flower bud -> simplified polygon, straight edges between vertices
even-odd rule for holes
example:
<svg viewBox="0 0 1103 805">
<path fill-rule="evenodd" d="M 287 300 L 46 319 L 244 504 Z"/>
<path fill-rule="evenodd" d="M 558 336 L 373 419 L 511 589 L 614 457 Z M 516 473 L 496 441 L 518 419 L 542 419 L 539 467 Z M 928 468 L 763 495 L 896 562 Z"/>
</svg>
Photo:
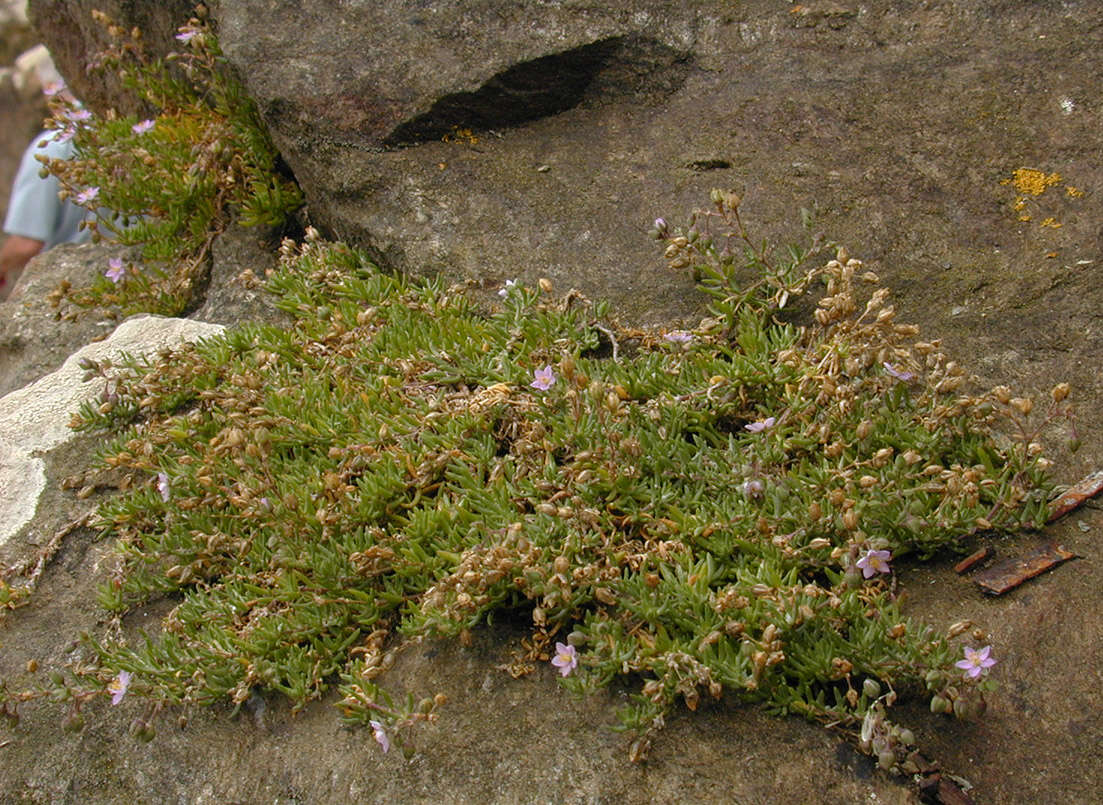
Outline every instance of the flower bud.
<svg viewBox="0 0 1103 805">
<path fill-rule="evenodd" d="M 876 699 L 881 694 L 881 686 L 877 681 L 871 678 L 866 678 L 863 683 L 863 695 L 871 699 Z"/>
<path fill-rule="evenodd" d="M 963 633 L 973 626 L 973 622 L 969 620 L 965 620 L 956 622 L 949 627 L 947 634 L 948 638 L 953 638 Z"/>
<path fill-rule="evenodd" d="M 82 730 L 85 725 L 84 717 L 78 712 L 71 712 L 62 722 L 62 729 L 66 732 L 78 732 Z"/>
<path fill-rule="evenodd" d="M 878 767 L 885 771 L 890 771 L 896 762 L 896 757 L 894 752 L 888 748 L 878 754 Z"/>
</svg>

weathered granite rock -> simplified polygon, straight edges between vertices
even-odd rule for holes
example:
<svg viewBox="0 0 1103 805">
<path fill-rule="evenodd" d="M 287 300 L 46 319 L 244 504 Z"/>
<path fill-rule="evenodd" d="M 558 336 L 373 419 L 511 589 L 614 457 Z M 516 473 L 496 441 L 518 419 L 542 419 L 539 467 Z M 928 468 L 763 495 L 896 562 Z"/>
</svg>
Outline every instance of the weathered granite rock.
<svg viewBox="0 0 1103 805">
<path fill-rule="evenodd" d="M 55 448 L 74 437 L 68 426 L 69 417 L 86 400 L 93 399 L 104 391 L 104 380 L 84 380 L 80 363 L 86 358 L 97 362 L 117 360 L 120 355 L 140 356 L 220 333 L 223 327 L 180 319 L 167 319 L 149 316 L 136 316 L 122 323 L 105 340 L 85 346 L 70 356 L 59 369 L 29 385 L 0 397 L 0 546 L 19 533 L 34 517 L 39 498 L 46 486 L 45 466 L 40 454 Z"/>
<path fill-rule="evenodd" d="M 208 282 L 201 295 L 202 303 L 189 317 L 201 321 L 229 325 L 251 322 L 260 322 L 281 326 L 287 326 L 293 319 L 275 306 L 273 297 L 262 290 L 261 286 L 268 271 L 274 269 L 278 261 L 276 254 L 278 239 L 271 230 L 233 225 L 215 239 L 212 245 L 211 268 Z"/>
<path fill-rule="evenodd" d="M 102 26 L 92 19 L 91 11 L 102 10 L 126 30 L 135 27 L 142 31 L 144 41 L 151 56 L 160 57 L 173 49 L 176 30 L 192 16 L 196 3 L 192 0 L 160 0 L 154 3 L 141 0 L 28 0 L 27 8 L 31 23 L 48 46 L 59 70 L 72 90 L 82 102 L 94 109 L 101 110 L 114 107 L 126 112 L 134 109 L 133 99 L 123 90 L 116 78 L 89 75 L 86 70 L 89 63 L 108 41 Z"/>
<path fill-rule="evenodd" d="M 90 342 L 105 337 L 119 322 L 87 312 L 74 318 L 61 318 L 59 309 L 51 304 L 49 297 L 65 281 L 77 288 L 90 285 L 97 276 L 105 271 L 108 259 L 121 254 L 118 245 L 104 244 L 61 245 L 34 258 L 22 273 L 9 299 L 0 304 L 0 396 L 26 385 L 59 367 L 69 355 Z"/>
<path fill-rule="evenodd" d="M 687 277 L 669 272 L 645 233 L 656 215 L 682 221 L 714 186 L 744 188 L 753 234 L 798 238 L 799 207 L 809 209 L 829 237 L 850 244 L 899 287 L 946 269 L 1001 281 L 1051 251 L 1088 260 L 1100 250 L 1103 196 L 1050 192 L 1028 228 L 1011 208 L 1017 193 L 1002 183 L 1019 167 L 1055 172 L 1076 189 L 1101 185 L 1103 174 L 1096 156 L 1103 147 L 1096 92 L 1103 51 L 1096 46 L 1103 8 L 1093 0 L 1058 3 L 871 0 L 860 4 L 630 0 L 614 2 L 314 3 L 307 8 L 262 0 L 240 0 L 215 6 L 223 48 L 247 82 L 308 199 L 312 220 L 329 234 L 365 245 L 385 264 L 410 271 L 463 273 L 494 289 L 506 278 L 549 276 L 560 289 L 613 298 L 630 319 L 656 321 L 690 313 L 698 303 Z M 1064 228 L 1038 227 L 1049 216 Z M 1029 228 L 1025 245 L 1015 235 Z"/>
<path fill-rule="evenodd" d="M 456 265 L 494 286 L 504 277 L 543 275 L 636 305 L 634 318 L 658 318 L 693 309 L 684 279 L 666 273 L 642 234 L 657 213 L 672 219 L 701 202 L 710 186 L 747 186 L 747 213 L 758 231 L 784 232 L 800 206 L 896 286 L 902 319 L 918 321 L 986 379 L 1043 395 L 1059 379 L 1073 382 L 1083 448 L 1058 470 L 1066 482 L 1103 463 L 1103 377 L 1096 366 L 1103 347 L 1103 286 L 1095 278 L 1103 259 L 1098 84 L 1103 10 L 1096 1 L 868 0 L 860 4 L 745 2 L 701 4 L 680 89 L 635 103 L 584 93 L 580 104 L 547 117 L 444 142 L 343 146 L 341 122 L 371 98 L 314 105 L 319 131 L 309 131 L 293 94 L 281 99 L 275 66 L 307 105 L 311 89 L 371 82 L 347 66 L 388 32 L 347 32 L 359 13 L 353 3 L 319 3 L 290 16 L 288 32 L 269 29 L 287 15 L 285 4 L 241 1 L 220 8 L 225 44 L 258 57 L 247 69 L 288 158 L 307 188 L 315 218 L 410 267 Z M 476 631 L 474 647 L 428 644 L 409 650 L 385 682 L 448 693 L 451 702 L 410 761 L 380 753 L 368 734 L 340 730 L 326 702 L 292 717 L 277 703 L 231 721 L 221 712 L 195 714 L 185 728 L 166 723 L 148 747 L 125 736 L 133 711 L 100 706 L 80 737 L 62 733 L 56 712 L 29 706 L 0 753 L 0 785 L 10 797 L 27 801 L 456 802 L 474 801 L 915 802 L 909 793 L 815 726 L 728 706 L 675 716 L 643 768 L 624 762 L 624 739 L 604 729 L 620 692 L 578 701 L 555 686 L 551 668 L 515 682 L 493 668 L 509 658 L 501 632 Z M 900 716 L 946 768 L 974 782 L 977 802 L 1096 801 L 1103 775 L 1089 748 L 1103 741 L 1097 710 L 1103 581 L 1095 556 L 1103 515 L 1089 507 L 1044 534 L 1085 557 L 1000 599 L 985 599 L 945 564 L 901 565 L 898 574 L 909 612 L 940 628 L 968 617 L 989 629 L 1000 685 L 983 720 L 969 725 L 930 715 L 921 702 L 901 706 Z M 25 663 L 66 660 L 74 633 L 100 627 L 93 586 L 109 577 L 109 546 L 80 530 L 47 569 L 31 605 L 12 614 L 4 629 L 0 676 L 17 688 L 38 682 Z M 1023 166 L 1061 175 L 1062 180 L 1015 210 L 1016 188 L 1001 183 Z M 49 538 L 73 492 L 55 491 L 29 529 L 28 552 Z M 84 466 L 94 444 L 48 454 L 49 479 Z M 544 17 L 591 6 L 552 2 L 509 6 L 539 28 Z M 314 42 L 321 59 L 282 60 L 298 39 Z M 1008 556 L 1040 537 L 1029 535 L 998 545 Z M 127 620 L 151 626 L 163 612 L 152 606 Z M 413 60 L 449 43 L 444 29 Z M 423 120 L 432 103 L 402 120 Z M 422 4 L 430 17 L 444 4 Z"/>
</svg>

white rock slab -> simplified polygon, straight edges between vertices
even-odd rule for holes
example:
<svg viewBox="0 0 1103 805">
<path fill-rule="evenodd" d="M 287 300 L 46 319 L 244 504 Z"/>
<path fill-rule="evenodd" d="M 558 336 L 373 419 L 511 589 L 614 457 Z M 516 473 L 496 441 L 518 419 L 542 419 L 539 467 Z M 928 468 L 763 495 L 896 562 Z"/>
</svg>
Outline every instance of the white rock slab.
<svg viewBox="0 0 1103 805">
<path fill-rule="evenodd" d="M 97 362 L 108 360 L 115 362 L 124 353 L 134 356 L 155 354 L 160 350 L 214 336 L 222 332 L 224 327 L 191 320 L 141 315 L 125 321 L 104 341 L 87 345 L 69 357 L 58 370 L 0 398 L 0 545 L 4 544 L 34 518 L 40 496 L 46 487 L 45 462 L 39 455 L 75 438 L 76 434 L 68 426 L 71 414 L 77 411 L 81 403 L 100 394 L 103 388 L 102 380 L 83 381 L 84 372 L 78 365 L 85 357 Z"/>
</svg>

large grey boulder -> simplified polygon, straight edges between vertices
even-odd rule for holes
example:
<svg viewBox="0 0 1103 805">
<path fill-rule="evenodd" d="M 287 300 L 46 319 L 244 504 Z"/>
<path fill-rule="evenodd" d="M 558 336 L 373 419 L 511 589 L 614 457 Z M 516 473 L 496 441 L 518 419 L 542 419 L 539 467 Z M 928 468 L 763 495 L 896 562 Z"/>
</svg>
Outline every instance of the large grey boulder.
<svg viewBox="0 0 1103 805">
<path fill-rule="evenodd" d="M 315 223 L 372 248 L 395 266 L 470 274 L 493 290 L 503 278 L 548 276 L 597 296 L 612 296 L 638 320 L 671 318 L 697 309 L 686 278 L 667 272 L 643 234 L 658 213 L 675 220 L 716 186 L 744 187 L 753 231 L 792 236 L 799 206 L 898 288 L 901 318 L 917 320 L 986 379 L 1035 393 L 1040 410 L 1046 389 L 1059 379 L 1073 382 L 1083 449 L 1057 470 L 1066 482 L 1103 465 L 1103 376 L 1096 370 L 1102 343 L 1101 125 L 1098 88 L 1103 10 L 1096 1 L 960 0 L 780 3 L 772 0 L 670 4 L 520 2 L 491 4 L 305 3 L 292 14 L 285 3 L 239 0 L 216 8 L 225 47 L 259 99 L 285 156 L 307 191 Z M 14 800 L 67 802 L 204 801 L 335 803 L 351 801 L 914 802 L 913 795 L 817 726 L 728 705 L 673 716 L 644 767 L 625 762 L 625 739 L 605 729 L 620 691 L 578 701 L 556 686 L 552 668 L 515 682 L 494 667 L 509 660 L 508 630 L 476 630 L 474 646 L 426 644 L 410 649 L 384 682 L 446 692 L 451 700 L 410 761 L 380 753 L 367 731 L 340 730 L 328 701 L 292 716 L 275 700 L 231 721 L 224 711 L 193 713 L 186 727 L 167 720 L 150 746 L 125 735 L 134 711 L 100 705 L 79 737 L 62 733 L 56 708 L 25 706 L 21 724 L 2 735 L 0 782 Z M 999 660 L 993 674 L 1001 684 L 984 719 L 969 725 L 930 715 L 921 701 L 902 706 L 900 716 L 945 767 L 975 782 L 979 802 L 1087 802 L 1097 800 L 1103 773 L 1090 748 L 1103 741 L 1097 711 L 1103 581 L 1095 557 L 1103 515 L 1088 507 L 1052 529 L 997 545 L 1005 557 L 1052 538 L 1083 556 L 999 599 L 986 599 L 944 562 L 900 568 L 908 612 L 941 628 L 968 618 L 988 629 Z M 110 546 L 78 528 L 47 567 L 30 605 L 8 616 L 0 656 L 0 675 L 16 690 L 42 681 L 25 668 L 32 658 L 43 668 L 70 659 L 73 634 L 103 628 L 93 589 L 111 573 Z M 592 67 L 577 104 L 543 105 L 544 117 L 505 116 L 501 126 L 458 114 L 469 107 L 492 113 L 523 64 Z M 85 438 L 46 454 L 48 499 L 8 549 L 30 559 L 88 504 L 55 483 L 88 466 L 95 445 Z M 1062 177 L 1037 197 L 1004 183 L 1020 167 Z M 152 606 L 128 618 L 128 626 L 154 628 L 165 609 Z"/>
<path fill-rule="evenodd" d="M 632 319 L 656 322 L 687 314 L 699 303 L 686 276 L 669 272 L 645 233 L 657 215 L 682 220 L 716 186 L 745 190 L 752 234 L 798 238 L 800 207 L 815 213 L 816 225 L 906 287 L 940 271 L 956 271 L 972 285 L 1001 281 L 1054 251 L 1067 258 L 1091 259 L 1100 249 L 1101 196 L 1065 197 L 1062 184 L 1049 191 L 1030 223 L 1019 221 L 1014 187 L 1000 184 L 1022 166 L 1057 174 L 1078 190 L 1099 185 L 1103 172 L 1096 157 L 1103 144 L 1096 98 L 1103 53 L 1097 44 L 1103 8 L 1092 0 L 1057 3 L 870 0 L 861 4 L 631 0 L 612 2 L 422 2 L 285 4 L 263 0 L 238 0 L 215 5 L 222 46 L 247 83 L 307 197 L 312 221 L 329 234 L 367 246 L 385 265 L 412 271 L 464 274 L 492 290 L 508 278 L 549 276 L 557 287 L 615 299 Z M 1050 216 L 1063 228 L 1039 227 Z"/>
</svg>

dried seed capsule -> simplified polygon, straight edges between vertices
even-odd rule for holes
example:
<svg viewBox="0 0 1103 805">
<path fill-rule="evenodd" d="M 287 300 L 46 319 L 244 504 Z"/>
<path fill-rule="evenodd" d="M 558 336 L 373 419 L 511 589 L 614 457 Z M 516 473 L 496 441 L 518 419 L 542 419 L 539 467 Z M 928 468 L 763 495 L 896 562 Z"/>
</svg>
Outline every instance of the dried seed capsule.
<svg viewBox="0 0 1103 805">
<path fill-rule="evenodd" d="M 878 766 L 883 770 L 888 771 L 892 769 L 896 762 L 896 757 L 894 751 L 887 749 L 878 754 Z"/>
</svg>

